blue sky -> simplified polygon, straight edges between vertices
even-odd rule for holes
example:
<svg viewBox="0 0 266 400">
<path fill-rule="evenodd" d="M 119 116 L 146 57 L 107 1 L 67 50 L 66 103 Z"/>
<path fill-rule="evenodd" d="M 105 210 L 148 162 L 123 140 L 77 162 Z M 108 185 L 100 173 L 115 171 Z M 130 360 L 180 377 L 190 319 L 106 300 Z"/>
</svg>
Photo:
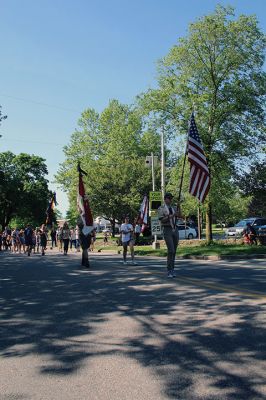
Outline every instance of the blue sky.
<svg viewBox="0 0 266 400">
<path fill-rule="evenodd" d="M 156 63 L 159 58 L 165 55 L 176 42 L 179 37 L 186 35 L 189 23 L 194 21 L 197 17 L 212 12 L 218 2 L 211 0 L 104 0 L 97 1 L 83 0 L 0 0 L 0 9 L 1 21 L 0 26 L 1 48 L 0 79 L 0 103 L 2 110 L 9 118 L 2 123 L 0 134 L 4 135 L 0 140 L 0 151 L 25 152 L 42 156 L 47 160 L 50 182 L 64 158 L 62 148 L 69 140 L 81 112 L 88 107 L 101 111 L 113 97 L 122 102 L 132 103 L 137 94 L 156 84 Z M 220 4 L 235 6 L 237 14 L 256 14 L 262 29 L 266 32 L 266 0 L 236 0 L 234 1 L 219 1 Z M 59 210 L 65 213 L 67 206 L 66 196 L 58 189 Z"/>
</svg>

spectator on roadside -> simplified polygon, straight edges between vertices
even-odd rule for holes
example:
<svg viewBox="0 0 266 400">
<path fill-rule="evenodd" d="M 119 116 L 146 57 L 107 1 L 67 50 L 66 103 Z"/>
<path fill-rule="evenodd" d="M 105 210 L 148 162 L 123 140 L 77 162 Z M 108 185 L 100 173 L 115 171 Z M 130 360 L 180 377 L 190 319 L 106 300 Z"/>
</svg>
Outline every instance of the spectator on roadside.
<svg viewBox="0 0 266 400">
<path fill-rule="evenodd" d="M 94 228 L 91 233 L 91 238 L 90 251 L 92 252 L 94 251 L 94 247 L 96 240 L 96 228 Z"/>
<path fill-rule="evenodd" d="M 109 236 L 107 231 L 105 231 L 103 237 L 104 237 L 104 241 L 103 239 L 104 242 L 104 245 L 108 244 L 108 236 Z"/>
<path fill-rule="evenodd" d="M 245 237 L 246 236 L 249 244 L 256 244 L 257 246 L 257 241 L 256 237 L 257 235 L 256 231 L 252 225 L 248 222 L 246 225 L 246 227 L 243 232 L 243 236 Z"/>
</svg>

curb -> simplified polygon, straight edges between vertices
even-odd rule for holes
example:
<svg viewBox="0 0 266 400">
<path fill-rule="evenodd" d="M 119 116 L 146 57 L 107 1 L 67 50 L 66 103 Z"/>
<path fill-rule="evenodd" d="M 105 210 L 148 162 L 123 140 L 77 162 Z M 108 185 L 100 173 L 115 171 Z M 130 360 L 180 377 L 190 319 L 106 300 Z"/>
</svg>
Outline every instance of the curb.
<svg viewBox="0 0 266 400">
<path fill-rule="evenodd" d="M 266 254 L 254 254 L 250 255 L 212 255 L 206 256 L 208 255 L 198 256 L 189 255 L 185 256 L 177 256 L 176 259 L 180 259 L 209 260 L 217 261 L 222 260 L 236 260 L 255 259 L 262 259 L 266 258 Z"/>
</svg>

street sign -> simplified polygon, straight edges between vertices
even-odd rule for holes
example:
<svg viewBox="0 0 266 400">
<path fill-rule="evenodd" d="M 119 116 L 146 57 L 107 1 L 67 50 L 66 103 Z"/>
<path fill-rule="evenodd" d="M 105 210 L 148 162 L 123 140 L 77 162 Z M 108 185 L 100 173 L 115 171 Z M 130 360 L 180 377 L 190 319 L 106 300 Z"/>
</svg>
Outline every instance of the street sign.
<svg viewBox="0 0 266 400">
<path fill-rule="evenodd" d="M 150 201 L 162 201 L 162 196 L 161 191 L 152 191 L 149 193 L 149 197 Z"/>
<path fill-rule="evenodd" d="M 151 232 L 153 236 L 157 235 L 161 235 L 162 233 L 161 223 L 158 218 L 159 217 L 151 217 Z"/>
<path fill-rule="evenodd" d="M 158 191 L 158 192 L 153 191 L 149 193 L 149 216 L 157 216 L 158 208 L 161 206 L 162 202 L 162 196 L 161 192 Z"/>
</svg>

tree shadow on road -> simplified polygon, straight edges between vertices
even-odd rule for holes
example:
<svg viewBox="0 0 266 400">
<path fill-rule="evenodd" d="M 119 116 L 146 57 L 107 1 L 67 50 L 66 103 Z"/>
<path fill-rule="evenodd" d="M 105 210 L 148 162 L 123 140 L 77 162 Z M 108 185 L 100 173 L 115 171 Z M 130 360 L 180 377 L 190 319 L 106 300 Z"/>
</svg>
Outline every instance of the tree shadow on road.
<svg viewBox="0 0 266 400">
<path fill-rule="evenodd" d="M 204 399 L 209 400 L 225 399 L 234 400 L 263 400 L 265 396 L 262 391 L 265 384 L 265 369 L 266 339 L 265 318 L 262 312 L 265 308 L 265 302 L 207 288 L 192 285 L 188 282 L 166 280 L 160 262 L 150 261 L 151 265 L 131 266 L 124 267 L 118 262 L 114 265 L 115 257 L 95 257 L 93 271 L 79 270 L 76 259 L 51 254 L 45 258 L 36 256 L 26 260 L 24 256 L 0 255 L 1 284 L 0 301 L 1 310 L 0 341 L 0 353 L 2 357 L 23 357 L 29 355 L 40 355 L 49 360 L 40 368 L 40 373 L 66 375 L 75 373 L 89 363 L 91 358 L 121 354 L 136 360 L 144 367 L 151 369 L 161 384 L 165 398 L 188 400 Z M 116 318 L 118 327 L 123 318 L 133 322 L 132 335 L 124 335 L 106 331 L 106 323 L 112 318 Z M 224 266 L 224 272 L 210 269 L 210 275 L 220 284 L 240 278 L 235 271 Z M 256 286 L 256 278 L 261 288 L 265 288 L 266 274 L 259 268 L 250 275 L 251 287 Z M 206 266 L 202 264 L 195 274 L 191 262 L 183 272 L 183 276 L 196 275 L 202 279 L 206 273 Z"/>
</svg>

